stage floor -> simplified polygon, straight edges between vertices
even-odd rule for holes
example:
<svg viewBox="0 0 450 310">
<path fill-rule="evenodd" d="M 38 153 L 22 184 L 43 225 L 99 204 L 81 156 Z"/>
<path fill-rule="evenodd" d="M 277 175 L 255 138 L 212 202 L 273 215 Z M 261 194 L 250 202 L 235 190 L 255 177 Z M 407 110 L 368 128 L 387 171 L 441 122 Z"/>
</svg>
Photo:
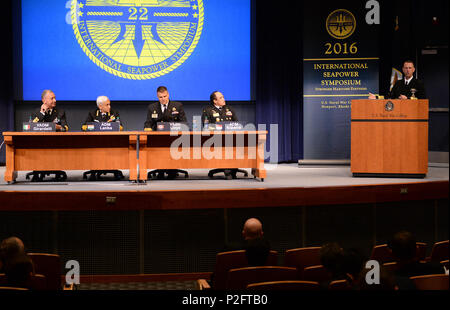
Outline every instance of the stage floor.
<svg viewBox="0 0 450 310">
<path fill-rule="evenodd" d="M 101 181 L 87 181 L 82 179 L 83 171 L 67 171 L 67 180 L 63 182 L 46 181 L 42 182 L 31 182 L 25 178 L 27 171 L 18 171 L 18 177 L 15 184 L 7 184 L 4 180 L 5 167 L 0 167 L 0 191 L 123 191 L 175 191 L 198 190 L 268 189 L 279 188 L 308 188 L 325 187 L 371 185 L 403 184 L 414 183 L 424 183 L 440 181 L 449 181 L 449 170 L 448 165 L 442 165 L 430 166 L 427 176 L 423 179 L 407 178 L 392 178 L 352 177 L 350 166 L 301 166 L 294 164 L 266 164 L 267 178 L 262 182 L 258 179 L 254 179 L 250 173 L 250 169 L 246 169 L 250 177 L 245 177 L 240 172 L 237 179 L 231 180 L 226 180 L 221 172 L 212 179 L 208 178 L 208 170 L 200 169 L 187 170 L 189 174 L 188 180 L 181 176 L 174 180 L 152 180 L 139 184 L 127 181 L 128 177 L 128 171 L 122 171 L 126 180 L 113 181 L 111 175 L 107 176 Z"/>
<path fill-rule="evenodd" d="M 135 183 L 127 181 L 128 171 L 123 171 L 126 180 L 87 181 L 82 179 L 83 171 L 67 171 L 68 179 L 63 182 L 32 182 L 26 180 L 26 171 L 19 172 L 16 184 L 7 184 L 3 178 L 5 167 L 0 168 L 0 211 L 40 211 L 127 210 L 217 209 L 267 207 L 290 207 L 326 205 L 368 204 L 401 201 L 448 199 L 449 189 L 449 165 L 438 165 L 430 166 L 427 176 L 423 179 L 405 178 L 382 178 L 352 177 L 350 166 L 298 166 L 298 164 L 282 164 L 276 165 L 266 164 L 267 176 L 263 182 L 250 176 L 246 178 L 241 175 L 235 180 L 226 180 L 222 174 L 213 179 L 208 179 L 208 170 L 188 170 L 189 178 L 180 177 L 174 180 L 150 180 L 145 183 Z M 49 196 L 54 201 L 62 201 L 62 204 L 49 204 Z"/>
</svg>

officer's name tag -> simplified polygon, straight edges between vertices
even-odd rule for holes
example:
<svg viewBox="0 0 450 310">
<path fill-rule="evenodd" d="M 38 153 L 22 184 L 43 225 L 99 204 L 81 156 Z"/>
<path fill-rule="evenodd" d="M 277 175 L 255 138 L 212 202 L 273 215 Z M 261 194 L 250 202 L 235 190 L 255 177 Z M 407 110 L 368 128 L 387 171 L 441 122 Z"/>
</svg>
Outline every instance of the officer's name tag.
<svg viewBox="0 0 450 310">
<path fill-rule="evenodd" d="M 88 124 L 87 122 L 87 126 L 86 130 L 89 131 L 120 131 L 120 122 L 89 122 Z"/>
<path fill-rule="evenodd" d="M 232 131 L 243 130 L 244 125 L 243 127 L 242 123 L 238 122 L 225 122 L 224 126 L 224 130 L 230 130 Z"/>
<path fill-rule="evenodd" d="M 36 123 L 30 122 L 24 122 L 23 125 L 23 131 L 32 132 L 49 132 L 56 131 L 56 124 L 52 122 L 40 122 Z"/>
<path fill-rule="evenodd" d="M 243 130 L 244 126 L 239 122 L 217 122 L 219 123 L 211 124 L 209 125 L 215 125 L 215 128 L 211 129 L 211 126 L 209 130 L 217 130 L 232 131 L 236 131 Z"/>
<path fill-rule="evenodd" d="M 158 122 L 157 125 L 157 131 L 189 131 L 189 127 L 185 123 L 173 122 Z"/>
</svg>

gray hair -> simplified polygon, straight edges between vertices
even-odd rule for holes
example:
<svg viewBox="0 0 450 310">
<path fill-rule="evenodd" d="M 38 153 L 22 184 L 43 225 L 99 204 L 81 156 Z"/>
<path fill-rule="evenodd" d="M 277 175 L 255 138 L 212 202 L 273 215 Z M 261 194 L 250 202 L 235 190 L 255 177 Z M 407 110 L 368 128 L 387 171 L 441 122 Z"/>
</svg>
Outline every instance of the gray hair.
<svg viewBox="0 0 450 310">
<path fill-rule="evenodd" d="M 52 92 L 50 93 L 54 93 L 52 90 L 47 89 L 43 90 L 43 91 L 41 95 L 41 99 L 45 99 L 43 98 L 45 97 L 47 93 Z"/>
<path fill-rule="evenodd" d="M 110 99 L 106 96 L 99 96 L 96 101 L 97 103 L 97 107 L 98 107 L 102 104 L 109 100 Z"/>
</svg>

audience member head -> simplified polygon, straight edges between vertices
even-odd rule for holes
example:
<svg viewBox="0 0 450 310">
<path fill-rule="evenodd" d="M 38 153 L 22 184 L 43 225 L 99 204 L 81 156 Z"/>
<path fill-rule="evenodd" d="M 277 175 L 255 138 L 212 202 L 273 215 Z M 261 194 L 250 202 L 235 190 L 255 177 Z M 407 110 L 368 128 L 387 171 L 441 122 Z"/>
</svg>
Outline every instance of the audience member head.
<svg viewBox="0 0 450 310">
<path fill-rule="evenodd" d="M 257 238 L 253 239 L 247 240 L 246 249 L 245 247 L 246 252 L 246 256 L 249 266 L 262 266 L 267 265 L 267 261 L 270 251 L 270 246 L 267 240 L 263 238 Z"/>
<path fill-rule="evenodd" d="M 343 270 L 344 272 L 352 277 L 354 281 L 360 274 L 364 267 L 365 262 L 366 260 L 364 256 L 359 249 L 351 248 L 347 249 L 344 249 L 342 253 L 343 257 L 343 264 L 342 262 Z"/>
<path fill-rule="evenodd" d="M 254 218 L 249 218 L 245 223 L 243 228 L 242 235 L 244 240 L 256 239 L 257 238 L 262 238 L 263 236 L 262 224 L 258 219 Z"/>
<path fill-rule="evenodd" d="M 319 254 L 321 263 L 331 274 L 335 275 L 342 271 L 343 250 L 339 244 L 332 242 L 334 243 L 329 243 L 322 245 Z"/>
<path fill-rule="evenodd" d="M 20 238 L 13 236 L 3 240 L 0 245 L 0 269 L 4 268 L 5 265 L 16 257 L 25 254 L 25 248 L 24 244 Z"/>
<path fill-rule="evenodd" d="M 31 259 L 27 255 L 23 254 L 15 257 L 5 265 L 5 274 L 9 285 L 13 287 L 29 288 L 30 284 L 31 276 L 34 272 L 33 264 Z"/>
<path fill-rule="evenodd" d="M 390 248 L 395 259 L 399 262 L 411 261 L 415 258 L 416 254 L 416 239 L 414 235 L 410 232 L 406 231 L 401 231 L 396 233 L 395 233 L 392 239 L 389 243 L 389 248 Z"/>
</svg>

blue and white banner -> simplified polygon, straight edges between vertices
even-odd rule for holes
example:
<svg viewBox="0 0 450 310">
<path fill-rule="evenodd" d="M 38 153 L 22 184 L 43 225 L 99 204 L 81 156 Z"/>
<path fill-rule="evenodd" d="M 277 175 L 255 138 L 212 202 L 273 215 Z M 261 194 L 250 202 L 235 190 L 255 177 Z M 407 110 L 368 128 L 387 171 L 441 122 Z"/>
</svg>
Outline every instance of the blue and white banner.
<svg viewBox="0 0 450 310">
<path fill-rule="evenodd" d="M 345 1 L 322 1 L 314 3 L 309 2 L 305 6 L 304 14 L 303 79 L 304 129 L 304 159 L 350 159 L 350 133 L 351 99 L 367 98 L 369 93 L 377 94 L 379 87 L 379 61 L 378 54 L 379 44 L 380 12 L 379 2 L 374 0 L 368 1 L 349 0 Z"/>
</svg>

